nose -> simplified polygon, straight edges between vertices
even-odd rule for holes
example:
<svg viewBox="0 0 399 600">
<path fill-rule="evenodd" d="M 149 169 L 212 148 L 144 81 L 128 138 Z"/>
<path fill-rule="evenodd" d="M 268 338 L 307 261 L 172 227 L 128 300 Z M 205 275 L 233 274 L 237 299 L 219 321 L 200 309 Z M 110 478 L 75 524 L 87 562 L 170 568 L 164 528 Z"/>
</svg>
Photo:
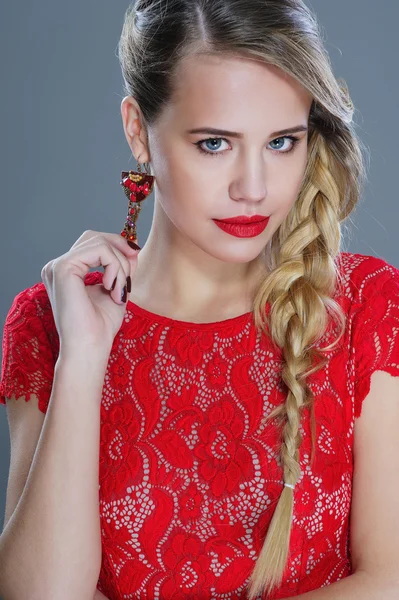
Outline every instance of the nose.
<svg viewBox="0 0 399 600">
<path fill-rule="evenodd" d="M 264 160 L 259 158 L 246 160 L 240 157 L 240 166 L 235 169 L 235 175 L 232 183 L 230 187 L 230 194 L 231 198 L 237 201 L 244 201 L 252 203 L 258 203 L 265 199 L 267 195 L 266 176 L 266 166 Z"/>
</svg>

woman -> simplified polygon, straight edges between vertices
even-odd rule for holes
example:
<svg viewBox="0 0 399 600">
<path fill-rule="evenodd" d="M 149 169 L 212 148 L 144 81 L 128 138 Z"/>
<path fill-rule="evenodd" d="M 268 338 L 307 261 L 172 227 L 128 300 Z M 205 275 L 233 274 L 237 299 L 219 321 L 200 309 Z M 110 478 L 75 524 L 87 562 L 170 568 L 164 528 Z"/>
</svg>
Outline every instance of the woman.
<svg viewBox="0 0 399 600">
<path fill-rule="evenodd" d="M 399 497 L 399 378 L 399 270 L 380 258 L 342 251 L 341 225 L 356 207 L 365 175 L 360 144 L 352 121 L 353 107 L 346 88 L 335 79 L 314 16 L 301 0 L 139 0 L 127 10 L 118 52 L 127 91 L 121 107 L 124 132 L 135 159 L 147 167 L 145 175 L 124 171 L 121 182 L 131 201 L 123 235 L 86 231 L 68 252 L 43 267 L 42 281 L 16 295 L 5 325 L 1 400 L 7 403 L 13 449 L 5 529 L 0 539 L 1 591 L 9 598 L 121 598 L 269 599 L 396 598 L 398 594 L 399 527 L 395 527 Z M 156 188 L 152 229 L 142 250 L 135 249 L 136 194 L 140 181 Z M 90 267 L 104 266 L 104 272 L 89 273 Z"/>
</svg>

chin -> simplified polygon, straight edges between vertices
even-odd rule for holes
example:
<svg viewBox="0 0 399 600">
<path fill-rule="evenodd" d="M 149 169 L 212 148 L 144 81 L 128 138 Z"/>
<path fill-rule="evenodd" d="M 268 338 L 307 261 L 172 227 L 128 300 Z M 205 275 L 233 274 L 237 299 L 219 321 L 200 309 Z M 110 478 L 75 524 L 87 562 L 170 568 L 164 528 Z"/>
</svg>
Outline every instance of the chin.
<svg viewBox="0 0 399 600">
<path fill-rule="evenodd" d="M 263 252 L 266 242 L 258 250 L 252 249 L 248 246 L 246 249 L 242 247 L 233 249 L 229 252 L 228 248 L 224 247 L 220 252 L 216 252 L 213 248 L 213 252 L 207 252 L 216 259 L 226 263 L 237 264 L 243 264 L 248 263 L 256 259 Z"/>
</svg>

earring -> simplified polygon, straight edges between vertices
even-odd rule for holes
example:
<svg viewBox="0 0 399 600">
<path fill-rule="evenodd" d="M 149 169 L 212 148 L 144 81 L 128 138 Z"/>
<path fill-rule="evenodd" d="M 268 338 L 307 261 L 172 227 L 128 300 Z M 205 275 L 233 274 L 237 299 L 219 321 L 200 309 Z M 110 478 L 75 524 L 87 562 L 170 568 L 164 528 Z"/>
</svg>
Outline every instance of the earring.
<svg viewBox="0 0 399 600">
<path fill-rule="evenodd" d="M 149 171 L 148 163 L 144 163 L 145 167 L 145 173 L 142 172 L 140 163 L 137 163 L 137 171 L 122 171 L 121 176 L 122 180 L 120 182 L 129 201 L 128 212 L 124 228 L 120 233 L 127 241 L 137 242 L 136 224 L 141 208 L 141 202 L 152 192 L 155 176 L 151 175 Z"/>
</svg>

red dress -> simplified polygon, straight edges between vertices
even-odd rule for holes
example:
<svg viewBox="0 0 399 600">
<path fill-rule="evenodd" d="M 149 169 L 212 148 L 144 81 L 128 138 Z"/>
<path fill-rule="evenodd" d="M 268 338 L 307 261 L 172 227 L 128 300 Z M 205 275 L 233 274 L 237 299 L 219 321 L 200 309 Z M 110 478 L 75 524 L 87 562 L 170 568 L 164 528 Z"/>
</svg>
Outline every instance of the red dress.
<svg viewBox="0 0 399 600">
<path fill-rule="evenodd" d="M 234 600 L 246 597 L 245 589 L 283 485 L 282 471 L 275 458 L 279 446 L 275 421 L 262 426 L 261 417 L 286 398 L 279 376 L 281 353 L 264 334 L 256 334 L 251 312 L 221 322 L 196 324 L 158 316 L 128 301 L 125 318 L 112 347 L 104 383 L 101 407 L 101 439 L 99 492 L 103 557 L 98 587 L 110 600 L 141 598 L 172 600 Z M 399 270 L 380 258 L 341 251 L 338 259 L 341 275 L 335 296 L 347 315 L 346 333 L 338 348 L 330 351 L 328 365 L 308 379 L 316 399 L 317 447 L 315 463 L 310 467 L 311 442 L 309 413 L 305 411 L 301 427 L 303 441 L 300 451 L 301 478 L 294 490 L 294 510 L 289 559 L 282 585 L 269 599 L 285 598 L 323 587 L 344 578 L 352 572 L 348 538 L 353 467 L 353 443 L 354 419 L 360 415 L 362 403 L 370 388 L 370 374 L 378 369 L 399 376 Z M 5 322 L 0 402 L 13 395 L 30 397 L 30 392 L 38 395 L 40 409 L 45 413 L 51 393 L 53 371 L 60 345 L 47 293 L 42 281 L 16 295 Z M 85 285 L 102 283 L 102 270 L 87 274 Z M 335 330 L 328 329 L 320 343 L 324 346 L 334 338 Z"/>
</svg>

